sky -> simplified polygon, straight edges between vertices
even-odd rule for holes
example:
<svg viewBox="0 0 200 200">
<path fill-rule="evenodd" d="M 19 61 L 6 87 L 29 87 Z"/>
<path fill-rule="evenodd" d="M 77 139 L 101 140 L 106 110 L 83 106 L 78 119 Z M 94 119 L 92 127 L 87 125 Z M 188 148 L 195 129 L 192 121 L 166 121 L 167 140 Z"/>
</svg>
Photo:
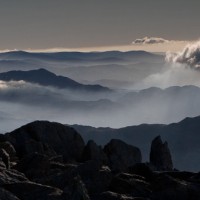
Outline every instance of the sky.
<svg viewBox="0 0 200 200">
<path fill-rule="evenodd" d="M 105 46 L 109 47 L 130 46 L 133 41 L 138 38 L 149 37 L 160 37 L 168 40 L 179 41 L 191 41 L 199 39 L 200 28 L 199 24 L 200 14 L 199 10 L 200 4 L 200 0 L 121 0 L 33 0 L 22 0 L 18 1 L 14 0 L 0 0 L 0 49 L 49 49 L 55 48 L 74 49 L 93 48 Z"/>
</svg>

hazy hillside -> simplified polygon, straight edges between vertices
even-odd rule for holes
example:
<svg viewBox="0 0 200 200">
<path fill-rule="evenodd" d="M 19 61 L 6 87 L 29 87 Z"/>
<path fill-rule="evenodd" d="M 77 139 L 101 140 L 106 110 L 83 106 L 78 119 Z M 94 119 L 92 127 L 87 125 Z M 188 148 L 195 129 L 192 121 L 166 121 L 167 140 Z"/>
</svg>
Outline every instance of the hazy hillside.
<svg viewBox="0 0 200 200">
<path fill-rule="evenodd" d="M 2 113 L 1 118 L 6 120 L 2 120 L 0 130 L 3 131 L 9 130 L 15 128 L 23 124 L 38 119 L 59 121 L 63 123 L 67 122 L 71 124 L 77 124 L 90 125 L 96 127 L 100 126 L 117 128 L 145 123 L 170 123 L 177 122 L 187 117 L 194 117 L 200 115 L 200 88 L 194 86 L 172 87 L 166 89 L 152 88 L 139 91 L 135 91 L 131 92 L 118 90 L 114 91 L 96 92 L 88 92 L 66 88 L 56 88 L 56 87 L 40 85 L 33 83 L 21 81 L 1 81 L 0 84 L 1 88 L 0 93 L 0 108 Z"/>
<path fill-rule="evenodd" d="M 107 88 L 103 87 L 99 85 L 84 85 L 77 82 L 67 77 L 62 76 L 58 76 L 53 73 L 48 71 L 44 69 L 36 69 L 38 70 L 22 71 L 12 71 L 1 73 L 0 74 L 0 80 L 5 81 L 18 81 L 22 80 L 27 82 L 34 83 L 44 86 L 51 86 L 63 89 L 63 88 L 75 90 L 81 90 L 97 92 L 102 92 L 111 91 Z"/>
<path fill-rule="evenodd" d="M 83 83 L 88 80 L 88 84 L 95 84 L 92 82 L 97 81 L 96 84 L 99 84 L 98 80 L 102 79 L 106 79 L 116 81 L 129 81 L 131 86 L 136 82 L 146 77 L 151 74 L 164 70 L 164 58 L 163 56 L 150 53 L 143 51 L 133 51 L 123 52 L 117 51 L 95 52 L 70 52 L 38 53 L 34 53 L 22 51 L 10 51 L 12 52 L 0 53 L 0 72 L 10 71 L 15 70 L 32 70 L 40 68 L 43 68 L 57 74 L 61 74 L 72 79 Z M 118 86 L 123 88 L 127 88 L 126 85 L 118 84 Z M 104 84 L 108 87 L 112 86 L 112 84 Z"/>
</svg>

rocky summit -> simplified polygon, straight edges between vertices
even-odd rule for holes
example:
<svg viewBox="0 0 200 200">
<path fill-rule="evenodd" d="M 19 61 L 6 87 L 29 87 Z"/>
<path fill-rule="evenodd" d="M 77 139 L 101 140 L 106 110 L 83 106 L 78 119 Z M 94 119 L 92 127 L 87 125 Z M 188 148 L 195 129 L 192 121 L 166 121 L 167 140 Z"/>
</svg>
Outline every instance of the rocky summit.
<svg viewBox="0 0 200 200">
<path fill-rule="evenodd" d="M 163 143 L 160 136 L 157 136 L 152 142 L 150 156 L 150 163 L 154 166 L 156 170 L 171 170 L 173 169 L 173 165 L 170 151 L 168 147 L 168 143 L 166 142 Z"/>
<path fill-rule="evenodd" d="M 3 200 L 196 200 L 200 199 L 200 173 L 184 172 L 173 169 L 172 157 L 167 142 L 162 142 L 161 137 L 156 137 L 152 143 L 149 163 L 142 163 L 142 157 L 140 149 L 124 142 L 120 140 L 113 139 L 103 147 L 100 146 L 90 139 L 86 145 L 77 131 L 67 126 L 57 123 L 45 121 L 35 121 L 11 132 L 0 136 L 0 199 Z"/>
</svg>

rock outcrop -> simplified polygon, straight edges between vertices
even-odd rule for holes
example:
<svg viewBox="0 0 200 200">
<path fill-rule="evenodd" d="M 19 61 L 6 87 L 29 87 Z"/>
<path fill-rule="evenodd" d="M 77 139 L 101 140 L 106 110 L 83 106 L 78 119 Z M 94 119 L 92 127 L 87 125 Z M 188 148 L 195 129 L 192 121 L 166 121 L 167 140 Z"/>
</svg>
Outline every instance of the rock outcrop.
<svg viewBox="0 0 200 200">
<path fill-rule="evenodd" d="M 72 128 L 63 125 L 58 123 L 53 122 L 51 123 L 47 121 L 36 121 L 26 125 L 10 133 L 7 133 L 6 136 L 7 140 L 13 145 L 17 153 L 17 156 L 21 158 L 31 153 L 36 152 L 49 156 L 62 155 L 65 161 L 76 161 L 80 160 L 84 147 L 84 142 L 81 136 Z"/>
<path fill-rule="evenodd" d="M 0 149 L 0 157 L 4 163 L 7 169 L 11 168 L 10 167 L 10 157 L 8 153 L 3 149 Z"/>
<path fill-rule="evenodd" d="M 109 163 L 110 168 L 114 171 L 118 172 L 127 170 L 129 166 L 131 166 L 142 161 L 142 157 L 140 149 L 139 149 L 136 147 L 129 145 L 124 142 L 120 140 L 114 139 L 113 139 L 104 147 L 104 151 L 108 157 Z"/>
<path fill-rule="evenodd" d="M 0 188 L 0 199 L 3 200 L 21 200 L 18 198 L 10 192 L 2 188 Z"/>
<path fill-rule="evenodd" d="M 121 174 L 117 174 L 112 180 L 112 181 L 110 185 L 110 190 L 114 192 L 122 194 L 126 194 L 127 196 L 138 197 L 144 197 L 148 198 L 151 194 L 150 184 L 146 180 L 144 177 L 133 174 L 123 173 L 119 173 Z"/>
<path fill-rule="evenodd" d="M 0 142 L 0 149 L 4 149 L 9 155 L 11 163 L 12 162 L 13 162 L 17 161 L 16 152 L 14 147 L 10 142 L 6 141 L 4 142 Z"/>
<path fill-rule="evenodd" d="M 160 136 L 158 136 L 152 141 L 150 155 L 150 163 L 154 168 L 155 166 L 155 170 L 162 171 L 168 171 L 173 170 L 173 164 L 171 155 L 170 151 L 168 147 L 168 143 L 166 142 L 163 143 Z"/>
<path fill-rule="evenodd" d="M 166 143 L 163 144 L 159 137 L 152 142 L 151 164 L 145 163 L 141 163 L 141 154 L 140 150 L 119 140 L 111 140 L 103 149 L 92 141 L 89 141 L 85 147 L 79 134 L 73 130 L 58 123 L 42 122 L 34 122 L 5 135 L 0 135 L 0 149 L 2 152 L 0 156 L 0 199 L 5 200 L 108 200 L 200 200 L 200 174 L 191 172 L 167 171 L 172 169 L 172 164 L 169 149 Z M 9 165 L 9 157 L 13 164 Z M 55 140 L 52 139 L 55 135 Z M 61 148 L 59 151 L 59 144 Z"/>
<path fill-rule="evenodd" d="M 104 152 L 101 146 L 98 146 L 93 140 L 89 140 L 87 144 L 84 149 L 82 156 L 82 161 L 94 160 L 95 161 L 99 162 L 99 164 L 107 164 L 108 162 L 108 158 L 106 154 Z"/>
</svg>

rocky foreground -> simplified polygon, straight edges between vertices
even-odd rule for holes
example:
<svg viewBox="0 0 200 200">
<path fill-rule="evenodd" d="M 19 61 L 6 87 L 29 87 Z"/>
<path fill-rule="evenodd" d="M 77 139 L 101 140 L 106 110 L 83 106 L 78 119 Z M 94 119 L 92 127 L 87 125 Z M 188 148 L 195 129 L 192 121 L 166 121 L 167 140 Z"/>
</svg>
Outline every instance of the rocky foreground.
<svg viewBox="0 0 200 200">
<path fill-rule="evenodd" d="M 80 135 L 72 128 L 56 123 L 52 123 L 44 121 L 36 121 L 4 135 L 0 135 L 0 200 L 101 200 L 196 200 L 200 199 L 200 173 L 182 172 L 174 169 L 169 149 L 167 143 L 163 143 L 160 137 L 156 137 L 152 142 L 149 163 L 142 163 L 142 156 L 140 150 L 136 147 L 127 144 L 120 140 L 113 139 L 102 148 L 92 141 L 89 141 L 86 145 Z"/>
</svg>

